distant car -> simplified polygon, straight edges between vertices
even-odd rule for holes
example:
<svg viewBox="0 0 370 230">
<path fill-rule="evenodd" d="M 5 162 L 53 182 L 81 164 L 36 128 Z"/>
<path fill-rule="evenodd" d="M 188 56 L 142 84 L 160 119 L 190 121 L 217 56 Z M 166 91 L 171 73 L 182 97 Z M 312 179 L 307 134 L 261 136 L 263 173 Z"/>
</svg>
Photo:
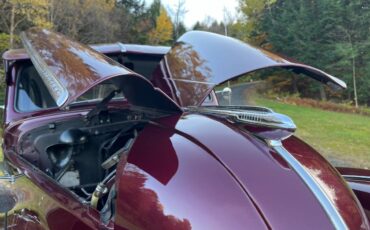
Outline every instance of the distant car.
<svg viewBox="0 0 370 230">
<path fill-rule="evenodd" d="M 32 28 L 20 35 L 25 49 L 7 51 L 3 56 L 5 66 L 7 91 L 4 114 L 3 147 L 4 159 L 0 187 L 0 202 L 3 224 L 10 229 L 272 229 L 369 229 L 370 205 L 370 172 L 365 170 L 340 169 L 344 177 L 317 152 L 294 135 L 296 126 L 290 118 L 264 107 L 240 105 L 219 105 L 216 95 L 221 93 L 228 100 L 232 94 L 231 89 L 214 89 L 220 84 L 255 70 L 276 67 L 286 68 L 332 86 L 346 88 L 344 82 L 320 70 L 282 58 L 274 54 L 253 47 L 234 39 L 210 33 L 194 31 L 184 34 L 172 48 L 122 44 L 113 44 L 86 46 L 46 29 Z"/>
</svg>

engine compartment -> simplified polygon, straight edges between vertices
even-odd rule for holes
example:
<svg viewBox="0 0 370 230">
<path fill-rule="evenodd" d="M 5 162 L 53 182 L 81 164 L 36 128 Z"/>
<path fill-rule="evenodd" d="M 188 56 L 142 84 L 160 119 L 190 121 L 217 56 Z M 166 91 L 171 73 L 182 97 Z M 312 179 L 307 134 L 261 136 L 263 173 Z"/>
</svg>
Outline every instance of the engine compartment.
<svg viewBox="0 0 370 230">
<path fill-rule="evenodd" d="M 91 204 L 91 206 L 102 212 L 102 217 L 108 220 L 112 213 L 112 206 L 115 195 L 114 184 L 115 180 L 116 166 L 120 159 L 127 156 L 138 134 L 150 120 L 166 115 L 162 112 L 153 110 L 149 111 L 126 109 L 125 110 L 103 111 L 88 119 L 84 116 L 66 121 L 57 121 L 34 129 L 23 135 L 19 143 L 21 157 L 39 169 L 62 186 L 68 189 L 80 198 L 82 202 Z"/>
</svg>

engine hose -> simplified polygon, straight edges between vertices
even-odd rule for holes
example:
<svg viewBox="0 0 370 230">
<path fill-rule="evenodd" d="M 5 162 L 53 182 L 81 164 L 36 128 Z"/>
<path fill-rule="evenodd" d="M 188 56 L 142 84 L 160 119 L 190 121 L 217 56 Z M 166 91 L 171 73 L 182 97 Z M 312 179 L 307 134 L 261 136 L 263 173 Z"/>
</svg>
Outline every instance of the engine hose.
<svg viewBox="0 0 370 230">
<path fill-rule="evenodd" d="M 107 177 L 105 177 L 103 181 L 97 185 L 92 195 L 92 197 L 90 203 L 91 206 L 96 209 L 99 201 L 108 191 L 108 189 L 106 185 L 107 182 L 115 175 L 116 171 L 117 170 L 113 170 Z"/>
</svg>

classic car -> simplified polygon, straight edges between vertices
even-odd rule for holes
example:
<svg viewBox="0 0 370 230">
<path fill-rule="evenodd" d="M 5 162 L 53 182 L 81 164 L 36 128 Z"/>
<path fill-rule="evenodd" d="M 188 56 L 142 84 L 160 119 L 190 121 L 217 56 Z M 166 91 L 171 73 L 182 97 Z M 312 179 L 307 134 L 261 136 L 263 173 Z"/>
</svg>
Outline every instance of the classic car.
<svg viewBox="0 0 370 230">
<path fill-rule="evenodd" d="M 284 69 L 335 88 L 347 88 L 344 82 L 320 70 L 254 47 L 232 38 L 205 32 L 195 31 L 186 33 L 171 47 L 160 47 L 119 43 L 87 46 L 71 40 L 63 35 L 46 29 L 32 28 L 20 34 L 24 49 L 6 51 L 3 56 L 6 74 L 6 94 L 3 131 L 3 150 L 4 158 L 0 180 L 0 209 L 3 227 L 10 229 L 282 229 L 369 229 L 370 205 L 370 172 L 366 170 L 334 167 L 313 148 L 294 135 L 297 126 L 289 117 L 265 107 L 229 103 L 233 88 L 220 88 L 224 83 L 258 70 L 274 68 Z"/>
</svg>

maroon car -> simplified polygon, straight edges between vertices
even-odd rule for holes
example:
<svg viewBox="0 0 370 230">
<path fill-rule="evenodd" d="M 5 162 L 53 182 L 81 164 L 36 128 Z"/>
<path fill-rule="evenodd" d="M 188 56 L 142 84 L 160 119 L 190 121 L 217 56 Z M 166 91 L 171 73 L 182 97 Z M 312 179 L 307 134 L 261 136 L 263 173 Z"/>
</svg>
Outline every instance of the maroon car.
<svg viewBox="0 0 370 230">
<path fill-rule="evenodd" d="M 33 28 L 21 34 L 24 50 L 8 50 L 3 56 L 5 66 L 7 91 L 4 114 L 3 146 L 4 158 L 0 180 L 0 210 L 4 228 L 13 229 L 288 229 L 369 229 L 370 205 L 370 171 L 340 168 L 342 175 L 311 147 L 293 135 L 296 128 L 293 120 L 268 108 L 240 102 L 251 98 L 242 92 L 240 101 L 233 103 L 237 91 L 252 91 L 261 86 L 260 81 L 245 80 L 247 74 L 260 70 L 276 68 L 299 74 L 335 88 L 346 88 L 344 82 L 315 68 L 286 59 L 231 38 L 204 32 L 195 31 L 184 34 L 172 48 L 119 44 L 86 46 L 46 29 Z M 239 78 L 245 79 L 238 88 L 226 84 Z"/>
</svg>

